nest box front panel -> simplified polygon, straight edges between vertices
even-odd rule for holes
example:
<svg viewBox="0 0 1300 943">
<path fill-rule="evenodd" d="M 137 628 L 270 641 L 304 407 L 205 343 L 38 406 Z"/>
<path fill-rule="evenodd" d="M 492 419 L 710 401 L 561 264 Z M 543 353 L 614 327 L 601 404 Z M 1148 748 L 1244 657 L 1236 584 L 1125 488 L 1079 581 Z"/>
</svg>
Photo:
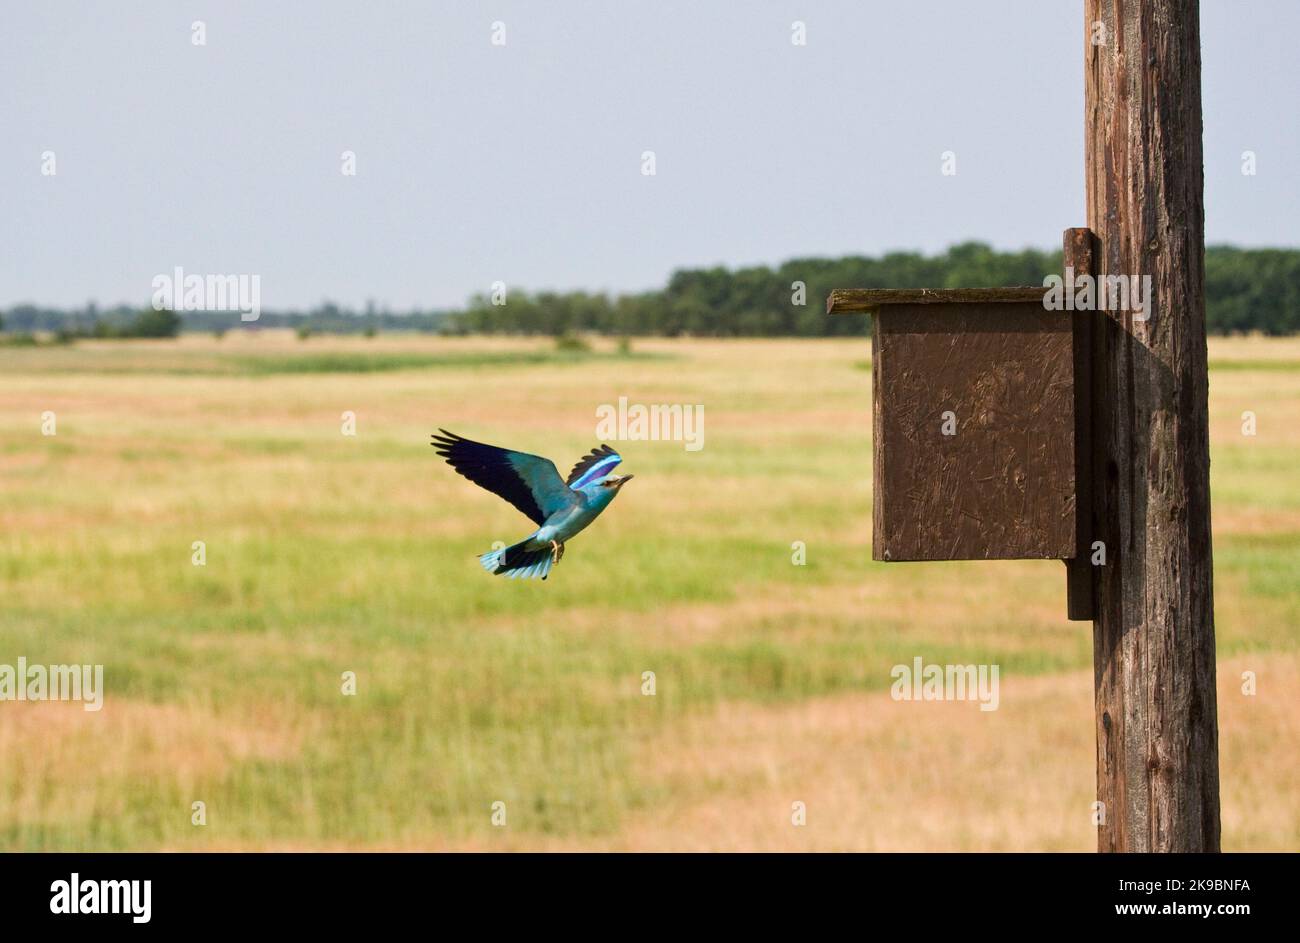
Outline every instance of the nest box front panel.
<svg viewBox="0 0 1300 943">
<path fill-rule="evenodd" d="M 1075 555 L 1074 373 L 1072 323 L 1069 313 L 1044 310 L 1041 303 L 958 303 L 886 305 L 877 311 L 872 325 L 875 474 L 873 557 L 885 561 L 1032 558 L 1069 558 Z"/>
</svg>

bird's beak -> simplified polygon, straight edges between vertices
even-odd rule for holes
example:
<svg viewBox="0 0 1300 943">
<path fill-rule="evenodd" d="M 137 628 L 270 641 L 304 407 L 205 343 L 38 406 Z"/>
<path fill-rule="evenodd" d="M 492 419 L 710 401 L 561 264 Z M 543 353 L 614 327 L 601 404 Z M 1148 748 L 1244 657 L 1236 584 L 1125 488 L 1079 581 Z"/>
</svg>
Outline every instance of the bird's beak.
<svg viewBox="0 0 1300 943">
<path fill-rule="evenodd" d="M 631 480 L 635 475 L 628 475 L 622 476 L 616 480 L 616 486 L 619 490 L 627 482 Z"/>
</svg>

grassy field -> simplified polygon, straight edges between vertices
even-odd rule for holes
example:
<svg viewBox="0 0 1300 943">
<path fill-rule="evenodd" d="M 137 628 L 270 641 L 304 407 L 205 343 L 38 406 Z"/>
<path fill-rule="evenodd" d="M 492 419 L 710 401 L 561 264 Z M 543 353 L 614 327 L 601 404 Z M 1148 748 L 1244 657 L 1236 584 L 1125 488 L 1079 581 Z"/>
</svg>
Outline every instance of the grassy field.
<svg viewBox="0 0 1300 943">
<path fill-rule="evenodd" d="M 74 703 L 0 703 L 0 849 L 1091 849 L 1094 776 L 1090 627 L 1065 620 L 1065 569 L 1055 561 L 887 565 L 870 562 L 871 474 L 869 348 L 865 341 L 638 341 L 630 357 L 599 340 L 592 355 L 555 353 L 549 342 L 405 337 L 298 339 L 270 332 L 152 342 L 108 342 L 0 351 L 0 663 L 103 663 L 107 695 L 97 714 Z M 1218 339 L 1211 341 L 1211 427 L 1224 849 L 1299 849 L 1300 837 L 1300 340 Z M 552 457 L 563 471 L 595 443 L 595 408 L 625 395 L 634 403 L 703 403 L 705 448 L 689 453 L 679 441 L 619 444 L 634 480 L 545 583 L 492 579 L 473 556 L 532 529 L 526 518 L 442 465 L 427 442 L 436 427 Z M 889 668 L 913 660 L 1001 665 L 1001 707 L 893 701 Z M 1241 435 L 1242 411 L 1257 413 L 1258 435 Z M 1258 695 L 1241 694 L 1242 671 L 1257 673 Z M 807 825 L 791 825 L 792 802 L 806 803 Z M 192 542 L 206 542 L 206 566 L 192 566 Z M 641 694 L 643 671 L 656 672 L 656 696 Z M 342 412 L 356 413 L 356 436 L 341 434 Z M 343 672 L 356 672 L 356 696 L 341 694 Z M 206 826 L 191 824 L 193 802 L 206 803 Z M 41 435 L 44 412 L 56 414 L 57 435 Z M 807 565 L 792 564 L 793 542 L 807 545 Z M 505 803 L 506 826 L 492 825 L 494 802 Z"/>
</svg>

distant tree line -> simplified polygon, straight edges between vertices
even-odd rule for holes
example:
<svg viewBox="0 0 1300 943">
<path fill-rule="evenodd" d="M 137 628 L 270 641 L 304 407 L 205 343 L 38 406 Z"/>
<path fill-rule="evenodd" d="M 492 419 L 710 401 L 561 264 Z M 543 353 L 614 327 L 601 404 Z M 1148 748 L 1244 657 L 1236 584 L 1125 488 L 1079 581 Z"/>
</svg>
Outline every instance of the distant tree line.
<svg viewBox="0 0 1300 943">
<path fill-rule="evenodd" d="M 256 322 L 242 322 L 238 312 L 209 310 L 177 312 L 165 311 L 166 317 L 175 319 L 178 330 L 221 334 L 233 327 L 290 328 L 305 333 L 375 333 L 379 331 L 440 331 L 446 327 L 448 313 L 440 311 L 397 313 L 376 310 L 372 307 L 358 312 L 326 302 L 308 311 L 262 312 Z M 17 305 L 0 314 L 0 326 L 11 332 L 49 332 L 66 337 L 106 337 L 161 336 L 155 333 L 140 333 L 138 328 L 152 329 L 160 323 L 152 307 L 141 308 L 124 305 L 102 310 L 93 302 L 80 309 L 60 309 L 27 304 Z"/>
<path fill-rule="evenodd" d="M 7 333 L 0 338 L 10 346 L 37 343 L 36 330 L 52 332 L 55 342 L 69 342 L 83 338 L 106 339 L 175 337 L 181 330 L 181 318 L 176 312 L 166 309 L 157 310 L 152 308 L 115 312 L 113 317 L 81 319 L 69 316 L 63 312 L 44 312 L 42 316 L 31 316 L 32 306 L 17 306 L 5 315 L 0 315 L 0 329 L 7 329 Z"/>
<path fill-rule="evenodd" d="M 503 306 L 486 294 L 473 297 L 465 310 L 450 317 L 449 331 L 564 335 L 590 331 L 608 334 L 734 336 L 826 336 L 862 334 L 864 318 L 826 316 L 823 304 L 834 288 L 940 288 L 1042 285 L 1045 275 L 1061 272 L 1062 253 L 1031 250 L 1001 253 L 980 242 L 957 244 L 938 256 L 898 251 L 879 257 L 812 258 L 791 260 L 777 267 L 683 269 L 674 273 L 663 290 L 613 296 L 583 292 L 508 292 Z M 1274 335 L 1300 333 L 1300 249 L 1245 250 L 1217 245 L 1206 250 L 1207 327 L 1211 333 L 1260 332 Z"/>
<path fill-rule="evenodd" d="M 1040 285 L 1046 275 L 1061 272 L 1061 253 L 1032 250 L 1001 252 L 979 242 L 967 242 L 932 256 L 898 251 L 878 257 L 811 258 L 790 260 L 777 267 L 679 269 L 663 289 L 618 295 L 584 292 L 533 292 L 511 287 L 500 305 L 491 294 L 474 295 L 462 311 L 378 312 L 372 303 L 363 312 L 326 303 L 308 311 L 263 312 L 256 323 L 242 323 L 237 312 L 215 311 L 182 312 L 179 316 L 181 330 L 220 332 L 238 327 L 293 328 L 304 338 L 313 333 L 373 333 L 392 330 L 567 336 L 587 332 L 616 335 L 779 336 L 826 336 L 862 334 L 866 326 L 863 318 L 829 317 L 824 313 L 825 297 L 834 288 L 938 288 Z M 1244 249 L 1214 245 L 1206 251 L 1207 322 L 1210 333 L 1259 332 L 1276 335 L 1300 333 L 1300 249 Z M 66 336 L 158 336 L 139 332 L 159 326 L 138 309 L 122 306 L 101 312 L 92 304 L 74 312 L 27 305 L 18 305 L 0 315 L 8 332 L 63 331 Z"/>
</svg>

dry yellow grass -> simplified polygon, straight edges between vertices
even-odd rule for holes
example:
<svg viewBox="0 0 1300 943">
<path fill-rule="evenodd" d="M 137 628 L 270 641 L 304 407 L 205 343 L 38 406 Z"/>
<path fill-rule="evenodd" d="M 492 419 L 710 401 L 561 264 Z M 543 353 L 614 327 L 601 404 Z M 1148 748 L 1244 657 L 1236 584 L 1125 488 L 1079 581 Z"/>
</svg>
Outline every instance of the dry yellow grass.
<svg viewBox="0 0 1300 943">
<path fill-rule="evenodd" d="M 490 840 L 448 841 L 444 836 L 414 837 L 382 848 L 455 850 L 752 851 L 1088 851 L 1096 848 L 1091 805 L 1094 798 L 1091 673 L 1070 673 L 1009 681 L 998 712 L 981 713 L 973 703 L 936 702 L 918 706 L 893 700 L 886 694 L 831 696 L 792 705 L 724 704 L 637 747 L 639 772 L 675 801 L 632 817 L 617 834 L 579 842 L 563 837 L 501 829 Z M 1219 692 L 1223 835 L 1224 849 L 1293 850 L 1300 845 L 1300 787 L 1294 758 L 1300 749 L 1300 658 L 1290 655 L 1232 659 L 1219 665 Z M 1239 679 L 1243 671 L 1255 671 L 1268 696 L 1244 696 Z M 792 803 L 805 803 L 806 825 L 793 825 Z M 231 847 L 283 848 L 256 843 Z"/>
<path fill-rule="evenodd" d="M 66 704 L 0 704 L 0 848 L 1089 849 L 1094 843 L 1090 628 L 1064 620 L 1064 569 L 1056 562 L 879 565 L 868 559 L 871 509 L 868 346 L 865 341 L 637 341 L 632 359 L 597 341 L 598 357 L 554 361 L 545 342 L 518 339 L 314 338 L 268 333 L 161 343 L 108 343 L 0 352 L 0 660 L 104 662 L 108 693 L 99 715 Z M 1212 340 L 1211 429 L 1225 849 L 1298 848 L 1300 581 L 1300 341 Z M 478 571 L 472 554 L 527 527 L 510 507 L 468 486 L 431 457 L 427 435 L 437 426 L 570 460 L 593 444 L 594 407 L 624 395 L 634 402 L 704 403 L 706 449 L 688 454 L 678 442 L 624 444 L 636 480 L 544 586 L 501 583 Z M 890 667 L 920 654 L 927 662 L 1000 663 L 1001 707 L 981 713 L 973 703 L 894 703 L 887 694 Z M 431 364 L 348 372 L 347 357 L 433 357 Z M 358 696 L 339 696 L 343 670 L 359 673 Z M 208 542 L 207 567 L 190 566 L 190 543 Z M 58 437 L 39 436 L 43 411 L 58 413 Z M 189 825 L 194 800 L 208 802 L 209 826 Z M 356 411 L 358 436 L 340 436 L 341 411 Z M 1259 694 L 1239 693 L 1242 670 L 1258 672 Z M 509 826 L 490 825 L 494 800 L 508 802 Z M 657 696 L 640 695 L 642 671 L 657 672 Z M 807 803 L 807 826 L 790 825 L 791 802 Z M 791 566 L 791 542 L 807 545 L 808 566 Z M 1243 436 L 1241 414 L 1256 412 L 1259 435 Z"/>
</svg>

